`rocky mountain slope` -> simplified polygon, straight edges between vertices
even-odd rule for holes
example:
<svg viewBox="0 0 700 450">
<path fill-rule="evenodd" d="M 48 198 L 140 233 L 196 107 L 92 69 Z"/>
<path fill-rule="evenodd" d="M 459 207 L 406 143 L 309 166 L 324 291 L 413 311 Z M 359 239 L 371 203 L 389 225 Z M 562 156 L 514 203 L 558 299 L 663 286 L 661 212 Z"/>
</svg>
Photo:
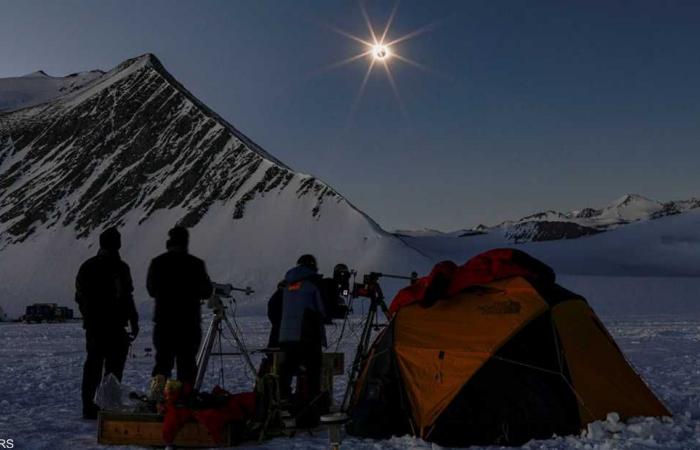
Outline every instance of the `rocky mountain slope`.
<svg viewBox="0 0 700 450">
<path fill-rule="evenodd" d="M 16 96 L 1 101 L 12 106 L 0 115 L 0 302 L 15 312 L 23 304 L 38 300 L 71 301 L 72 279 L 81 260 L 94 252 L 98 232 L 109 225 L 119 225 L 124 235 L 124 258 L 132 264 L 140 300 L 144 300 L 143 279 L 148 260 L 162 249 L 167 230 L 177 222 L 192 228 L 193 252 L 207 259 L 214 279 L 251 284 L 266 294 L 301 252 L 316 252 L 325 270 L 341 259 L 354 267 L 393 271 L 425 262 L 423 257 L 383 230 L 331 187 L 312 176 L 300 174 L 272 156 L 199 101 L 168 73 L 153 54 L 125 61 L 107 73 L 91 72 L 71 88 L 37 93 L 28 87 L 23 101 Z M 17 87 L 17 78 L 0 80 L 0 97 Z M 49 77 L 56 86 L 70 86 L 69 77 L 63 80 Z M 30 78 L 45 79 L 46 75 L 36 74 Z M 40 97 L 49 100 L 35 105 Z"/>
</svg>

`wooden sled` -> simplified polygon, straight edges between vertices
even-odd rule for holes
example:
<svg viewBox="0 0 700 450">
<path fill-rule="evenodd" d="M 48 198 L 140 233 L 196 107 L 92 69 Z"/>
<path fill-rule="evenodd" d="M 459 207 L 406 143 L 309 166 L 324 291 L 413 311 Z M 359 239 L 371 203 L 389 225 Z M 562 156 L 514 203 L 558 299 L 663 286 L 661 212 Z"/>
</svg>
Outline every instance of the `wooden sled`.
<svg viewBox="0 0 700 450">
<path fill-rule="evenodd" d="M 148 447 L 165 447 L 166 444 L 162 437 L 163 417 L 154 413 L 138 413 L 101 411 L 98 415 L 98 427 L 97 440 L 100 445 L 132 445 Z M 241 443 L 240 439 L 235 439 L 235 432 L 231 426 L 225 426 L 223 442 L 217 444 L 212 436 L 204 426 L 194 420 L 187 423 L 178 433 L 174 443 L 175 447 L 189 448 L 231 447 Z M 344 374 L 344 355 L 340 353 L 325 353 L 323 357 L 322 374 L 322 391 L 333 393 L 333 377 Z M 312 433 L 324 431 L 325 427 L 319 427 L 312 429 L 298 429 L 291 427 L 283 431 L 267 430 L 264 426 L 258 442 L 262 441 L 265 437 L 292 436 L 297 433 Z"/>
<path fill-rule="evenodd" d="M 134 445 L 150 447 L 163 447 L 167 445 L 162 437 L 163 417 L 157 414 L 110 412 L 103 411 L 98 414 L 98 443 L 104 445 Z M 223 443 L 216 443 L 211 435 L 203 425 L 193 421 L 186 424 L 178 433 L 174 443 L 175 447 L 191 448 L 214 447 L 229 447 L 234 445 L 230 427 L 225 427 Z"/>
</svg>

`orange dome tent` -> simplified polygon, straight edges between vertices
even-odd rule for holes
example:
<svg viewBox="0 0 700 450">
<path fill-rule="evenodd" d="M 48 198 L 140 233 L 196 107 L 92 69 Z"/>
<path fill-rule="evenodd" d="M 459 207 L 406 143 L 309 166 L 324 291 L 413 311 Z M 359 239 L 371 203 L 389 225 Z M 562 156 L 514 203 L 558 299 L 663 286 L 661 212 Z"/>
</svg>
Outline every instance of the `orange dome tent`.
<svg viewBox="0 0 700 450">
<path fill-rule="evenodd" d="M 590 422 L 605 419 L 608 412 L 617 412 L 623 419 L 636 416 L 670 416 L 670 412 L 656 397 L 630 365 L 604 326 L 584 299 L 556 284 L 554 271 L 543 263 L 518 250 L 500 249 L 481 254 L 459 267 L 449 262 L 439 263 L 429 276 L 400 292 L 391 304 L 393 320 L 375 341 L 365 361 L 351 401 L 349 433 L 366 437 L 384 438 L 392 435 L 411 434 L 442 445 L 519 445 L 531 439 L 576 433 Z"/>
</svg>

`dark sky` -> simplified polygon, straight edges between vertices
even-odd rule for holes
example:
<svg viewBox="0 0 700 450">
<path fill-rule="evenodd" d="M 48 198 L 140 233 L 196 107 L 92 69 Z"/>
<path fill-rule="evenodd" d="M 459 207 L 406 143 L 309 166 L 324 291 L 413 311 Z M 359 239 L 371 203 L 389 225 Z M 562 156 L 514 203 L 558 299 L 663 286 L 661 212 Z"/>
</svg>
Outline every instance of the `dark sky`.
<svg viewBox="0 0 700 450">
<path fill-rule="evenodd" d="M 321 73 L 318 69 L 363 51 L 360 44 L 330 31 L 324 24 L 334 25 L 367 39 L 368 35 L 357 1 L 260 0 L 242 1 L 0 1 L 0 77 L 15 76 L 41 69 L 54 76 L 96 68 L 109 69 L 125 59 L 148 52 L 156 53 L 168 70 L 197 96 L 267 150 L 299 171 L 314 174 L 328 182 L 388 229 L 429 227 L 447 230 L 518 217 L 539 210 L 601 206 L 630 191 L 663 200 L 700 196 L 700 1 L 402 1 L 389 37 L 396 37 L 434 22 L 433 30 L 397 45 L 396 50 L 434 70 L 430 73 L 395 60 L 390 62 L 406 113 L 402 111 L 382 70 L 375 70 L 353 116 L 349 113 L 369 60 Z M 379 29 L 392 9 L 393 1 L 368 0 L 366 9 Z"/>
</svg>

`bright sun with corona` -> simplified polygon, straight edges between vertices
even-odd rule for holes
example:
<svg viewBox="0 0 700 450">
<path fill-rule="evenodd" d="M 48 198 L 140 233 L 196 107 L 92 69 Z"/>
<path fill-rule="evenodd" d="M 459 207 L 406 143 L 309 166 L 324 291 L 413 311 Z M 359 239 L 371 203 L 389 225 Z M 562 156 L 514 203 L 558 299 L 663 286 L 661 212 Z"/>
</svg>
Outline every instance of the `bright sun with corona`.
<svg viewBox="0 0 700 450">
<path fill-rule="evenodd" d="M 365 39 L 333 26 L 327 26 L 334 32 L 351 39 L 362 45 L 363 51 L 357 54 L 326 67 L 326 69 L 332 69 L 365 59 L 369 61 L 368 66 L 352 107 L 351 116 L 357 107 L 362 97 L 369 78 L 374 68 L 380 66 L 384 71 L 401 110 L 404 111 L 403 105 L 393 73 L 389 62 L 395 60 L 430 72 L 428 68 L 398 52 L 396 46 L 401 43 L 420 35 L 430 30 L 434 24 L 428 25 L 396 38 L 389 38 L 390 29 L 398 8 L 398 0 L 395 4 L 381 33 L 376 32 L 362 1 L 360 0 L 359 6 L 368 29 L 369 37 Z"/>
<path fill-rule="evenodd" d="M 378 60 L 383 60 L 389 57 L 390 56 L 390 52 L 388 47 L 380 44 L 377 44 L 372 47 L 372 53 L 374 58 Z"/>
</svg>

